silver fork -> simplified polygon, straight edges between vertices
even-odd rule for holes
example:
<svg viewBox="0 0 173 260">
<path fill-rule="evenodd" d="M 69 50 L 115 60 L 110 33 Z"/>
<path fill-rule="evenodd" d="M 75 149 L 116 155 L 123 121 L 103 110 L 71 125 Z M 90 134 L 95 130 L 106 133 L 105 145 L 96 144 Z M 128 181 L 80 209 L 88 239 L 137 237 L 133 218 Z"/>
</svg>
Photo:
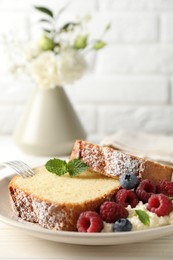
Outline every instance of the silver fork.
<svg viewBox="0 0 173 260">
<path fill-rule="evenodd" d="M 31 177 L 35 175 L 35 173 L 30 166 L 29 166 L 25 163 L 21 161 L 17 161 L 18 160 L 14 161 L 10 161 L 1 163 L 1 167 L 0 168 L 4 168 L 4 166 L 7 166 L 11 168 L 16 171 L 16 173 L 24 178 Z"/>
</svg>

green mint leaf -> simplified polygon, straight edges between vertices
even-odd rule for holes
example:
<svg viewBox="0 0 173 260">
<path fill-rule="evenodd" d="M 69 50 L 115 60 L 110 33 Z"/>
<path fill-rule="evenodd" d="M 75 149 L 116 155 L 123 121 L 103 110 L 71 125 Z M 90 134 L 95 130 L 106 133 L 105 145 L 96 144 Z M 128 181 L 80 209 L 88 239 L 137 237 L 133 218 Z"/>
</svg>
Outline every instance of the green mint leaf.
<svg viewBox="0 0 173 260">
<path fill-rule="evenodd" d="M 88 167 L 84 162 L 78 159 L 74 159 L 70 161 L 69 161 L 67 165 L 67 168 L 70 176 L 75 176 L 86 170 Z"/>
<path fill-rule="evenodd" d="M 54 16 L 52 11 L 50 9 L 40 6 L 34 6 L 35 9 L 43 13 L 49 15 L 47 16 L 53 17 Z"/>
<path fill-rule="evenodd" d="M 141 210 L 135 210 L 135 211 L 138 216 L 140 221 L 145 225 L 149 225 L 150 221 L 149 215 L 145 212 L 147 211 Z"/>
<path fill-rule="evenodd" d="M 66 161 L 58 159 L 50 159 L 45 165 L 45 166 L 48 171 L 60 176 L 61 176 L 68 172 L 70 176 L 75 176 L 86 170 L 88 167 L 84 162 L 78 159 L 74 159 L 70 161 L 67 163 Z"/>
<path fill-rule="evenodd" d="M 103 41 L 99 40 L 95 42 L 93 46 L 93 49 L 98 50 L 99 50 L 106 46 L 106 43 Z"/>
<path fill-rule="evenodd" d="M 75 40 L 74 43 L 74 48 L 78 50 L 80 49 L 84 49 L 87 45 L 88 37 L 88 35 L 78 35 Z"/>
<path fill-rule="evenodd" d="M 67 168 L 67 164 L 66 161 L 58 159 L 52 159 L 48 161 L 45 165 L 45 166 L 48 171 L 60 176 L 61 176 L 68 172 Z"/>
</svg>

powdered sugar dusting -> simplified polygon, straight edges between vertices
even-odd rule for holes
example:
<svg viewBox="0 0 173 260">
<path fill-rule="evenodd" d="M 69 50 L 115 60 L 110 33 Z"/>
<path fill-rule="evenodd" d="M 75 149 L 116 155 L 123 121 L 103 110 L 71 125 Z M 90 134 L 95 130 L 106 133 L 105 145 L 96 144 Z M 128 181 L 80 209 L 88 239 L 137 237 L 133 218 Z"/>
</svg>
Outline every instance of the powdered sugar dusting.
<svg viewBox="0 0 173 260">
<path fill-rule="evenodd" d="M 84 162 L 88 164 L 88 166 L 92 168 L 96 171 L 101 171 L 105 166 L 104 155 L 102 150 L 99 146 L 95 146 L 91 144 L 87 143 L 84 143 L 86 144 L 82 146 L 81 151 L 81 155 L 80 155 Z"/>
<path fill-rule="evenodd" d="M 56 205 L 43 201 L 41 201 L 37 199 L 33 196 L 32 195 L 28 195 L 22 191 L 17 189 L 15 189 L 10 193 L 11 199 L 12 209 L 16 215 L 24 220 L 34 223 L 38 223 L 39 224 L 43 227 L 50 229 L 61 230 L 75 230 L 76 228 L 70 221 L 74 214 L 72 208 L 67 209 L 60 206 Z"/>
<path fill-rule="evenodd" d="M 106 164 L 105 166 L 105 170 L 106 174 L 108 174 L 112 176 L 119 176 L 125 173 L 129 172 L 134 174 L 137 175 L 139 174 L 139 169 L 141 162 L 141 160 L 134 158 L 131 156 L 127 154 L 120 152 L 114 150 L 107 147 L 103 147 L 103 151 Z"/>
<path fill-rule="evenodd" d="M 118 177 L 127 172 L 133 173 L 134 174 L 138 176 L 144 169 L 143 165 L 144 161 L 136 157 L 117 151 L 109 147 L 103 147 L 95 145 L 88 143 L 82 142 L 80 157 L 85 163 L 95 171 L 103 173 L 106 175 L 114 177 Z"/>
</svg>

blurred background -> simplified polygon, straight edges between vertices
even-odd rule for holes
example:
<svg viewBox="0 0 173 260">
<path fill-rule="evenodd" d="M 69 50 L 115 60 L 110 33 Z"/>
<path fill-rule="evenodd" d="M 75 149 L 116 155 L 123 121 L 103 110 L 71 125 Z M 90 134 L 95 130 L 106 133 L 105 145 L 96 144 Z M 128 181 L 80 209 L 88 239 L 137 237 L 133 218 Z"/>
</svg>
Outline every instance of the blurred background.
<svg viewBox="0 0 173 260">
<path fill-rule="evenodd" d="M 136 130 L 141 130 L 146 132 L 173 134 L 173 79 L 172 75 L 173 71 L 173 0 L 89 0 L 85 1 L 77 0 L 71 0 L 67 10 L 64 14 L 63 19 L 70 20 L 71 17 L 90 14 L 92 18 L 90 25 L 91 34 L 98 34 L 108 22 L 112 23 L 111 29 L 106 36 L 107 46 L 98 53 L 91 53 L 88 58 L 90 65 L 90 70 L 84 77 L 73 85 L 67 87 L 67 92 L 86 130 L 89 135 L 90 139 L 100 139 L 103 135 L 114 133 L 117 129 Z M 22 112 L 24 106 L 30 94 L 33 87 L 33 83 L 26 79 L 13 78 L 7 71 L 6 57 L 2 40 L 0 41 L 0 135 L 11 135 L 13 132 Z M 32 8 L 33 5 L 43 5 L 55 9 L 62 6 L 69 1 L 51 0 L 47 1 L 43 0 L 39 1 L 29 0 L 0 0 L 0 35 L 6 34 L 14 36 L 19 39 L 27 41 L 37 38 L 39 31 L 39 27 L 33 25 L 38 17 L 36 12 Z"/>
</svg>

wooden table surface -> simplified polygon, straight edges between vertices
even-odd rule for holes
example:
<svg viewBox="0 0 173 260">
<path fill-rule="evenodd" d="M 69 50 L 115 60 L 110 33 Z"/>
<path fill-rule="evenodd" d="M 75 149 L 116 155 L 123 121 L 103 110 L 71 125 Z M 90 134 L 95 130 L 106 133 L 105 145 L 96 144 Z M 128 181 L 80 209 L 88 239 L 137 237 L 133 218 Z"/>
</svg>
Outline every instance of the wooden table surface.
<svg viewBox="0 0 173 260">
<path fill-rule="evenodd" d="M 138 243 L 122 245 L 112 246 L 81 246 L 57 243 L 44 240 L 33 237 L 24 232 L 9 226 L 1 222 L 0 223 L 0 259 L 17 259 L 15 260 L 24 259 L 54 259 L 63 260 L 67 259 L 71 260 L 96 259 L 102 260 L 113 259 L 129 259 L 127 260 L 136 259 L 173 259 L 173 233 L 172 235 L 153 240 L 143 243 Z M 11 139 L 7 138 L 0 137 L 0 162 L 8 160 L 19 159 L 23 160 L 32 165 L 40 165 L 45 162 L 48 158 L 34 157 L 25 155 L 16 148 Z"/>
</svg>

